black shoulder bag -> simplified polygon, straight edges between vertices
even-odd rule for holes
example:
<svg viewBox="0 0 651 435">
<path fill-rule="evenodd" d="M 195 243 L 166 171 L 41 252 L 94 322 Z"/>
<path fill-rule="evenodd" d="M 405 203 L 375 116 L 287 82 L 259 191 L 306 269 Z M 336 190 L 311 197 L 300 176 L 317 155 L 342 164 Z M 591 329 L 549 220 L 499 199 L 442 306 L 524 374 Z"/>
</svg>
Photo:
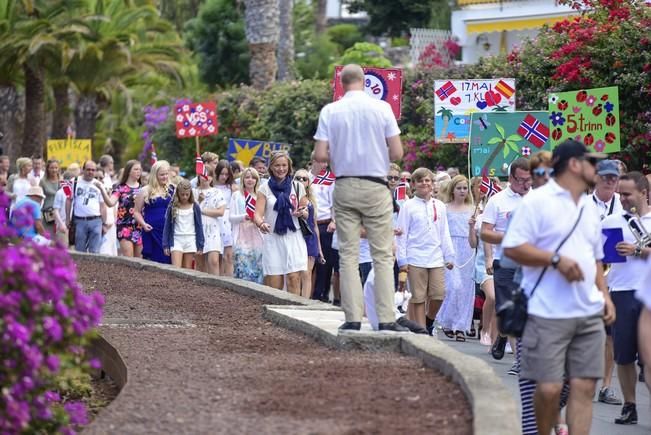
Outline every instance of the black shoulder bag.
<svg viewBox="0 0 651 435">
<path fill-rule="evenodd" d="M 524 331 L 528 316 L 528 298 L 523 289 L 521 287 L 511 293 L 511 299 L 502 304 L 497 311 L 499 331 L 503 334 L 516 337 L 521 337 Z M 580 210 L 578 217 L 569 233 L 560 243 L 555 251 L 556 254 L 569 238 L 577 227 L 583 212 L 583 206 Z M 544 267 L 531 292 L 531 298 L 549 267 Z"/>
<path fill-rule="evenodd" d="M 303 216 L 298 216 L 297 218 L 299 223 L 300 229 L 304 237 L 308 237 L 313 235 L 314 234 L 307 221 L 307 219 L 302 217 Z M 297 198 L 298 197 L 299 191 L 299 187 L 298 183 L 294 183 L 294 187 L 296 194 Z"/>
</svg>

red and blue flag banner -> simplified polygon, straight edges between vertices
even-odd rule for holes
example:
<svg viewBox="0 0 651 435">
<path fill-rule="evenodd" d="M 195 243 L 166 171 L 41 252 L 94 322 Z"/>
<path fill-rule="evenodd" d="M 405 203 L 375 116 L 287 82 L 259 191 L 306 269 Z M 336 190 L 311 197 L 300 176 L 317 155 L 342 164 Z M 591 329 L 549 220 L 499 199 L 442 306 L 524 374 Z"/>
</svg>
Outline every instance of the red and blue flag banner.
<svg viewBox="0 0 651 435">
<path fill-rule="evenodd" d="M 216 102 L 205 102 L 203 103 L 194 103 L 176 104 L 175 109 L 176 132 L 177 138 L 183 138 L 216 135 L 218 131 Z"/>
<path fill-rule="evenodd" d="M 203 177 L 207 177 L 208 173 L 203 161 L 200 155 L 197 152 L 195 162 L 195 170 L 198 177 L 200 176 Z"/>
<path fill-rule="evenodd" d="M 402 178 L 399 183 L 396 187 L 394 191 L 394 195 L 393 195 L 395 200 L 398 201 L 406 200 L 407 198 L 407 183 L 405 178 Z"/>
<path fill-rule="evenodd" d="M 371 97 L 385 101 L 390 104 L 395 117 L 399 119 L 401 115 L 402 77 L 402 70 L 395 68 L 385 68 L 363 67 L 365 77 L 364 90 Z M 334 86 L 334 94 L 333 101 L 337 101 L 343 97 L 345 93 L 340 77 L 343 66 L 339 65 L 335 67 Z"/>
<path fill-rule="evenodd" d="M 483 174 L 482 179 L 480 186 L 480 192 L 485 194 L 487 199 L 491 197 L 502 190 L 499 185 L 495 184 L 492 179 Z"/>
<path fill-rule="evenodd" d="M 151 149 L 151 156 L 150 154 L 151 163 L 152 165 L 156 163 L 158 159 L 154 144 L 152 142 Z"/>
<path fill-rule="evenodd" d="M 435 91 L 436 95 L 443 101 L 444 100 L 457 91 L 457 89 L 451 81 L 448 81 L 445 83 L 437 89 Z"/>
<path fill-rule="evenodd" d="M 517 131 L 518 134 L 538 148 L 542 147 L 547 141 L 549 137 L 549 129 L 548 125 L 538 120 L 533 115 L 529 114 L 522 120 Z"/>
<path fill-rule="evenodd" d="M 322 185 L 327 186 L 332 185 L 335 181 L 336 178 L 334 173 L 326 169 L 324 169 L 313 179 L 313 184 L 318 185 Z"/>
<path fill-rule="evenodd" d="M 253 221 L 256 208 L 256 199 L 251 193 L 247 192 L 245 192 L 245 210 L 250 219 Z"/>
</svg>

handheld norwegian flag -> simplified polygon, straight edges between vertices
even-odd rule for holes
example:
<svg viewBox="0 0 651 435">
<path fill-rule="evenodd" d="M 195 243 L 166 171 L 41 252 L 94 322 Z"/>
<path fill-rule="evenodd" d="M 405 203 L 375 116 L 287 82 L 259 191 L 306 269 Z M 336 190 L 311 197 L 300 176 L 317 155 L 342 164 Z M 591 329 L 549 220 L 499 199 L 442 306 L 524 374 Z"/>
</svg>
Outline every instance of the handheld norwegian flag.
<svg viewBox="0 0 651 435">
<path fill-rule="evenodd" d="M 533 115 L 529 114 L 523 119 L 517 131 L 517 133 L 534 145 L 539 148 L 543 146 L 547 141 L 549 137 L 549 127 L 545 124 L 536 119 Z"/>
<path fill-rule="evenodd" d="M 488 177 L 484 175 L 481 182 L 480 187 L 480 192 L 486 194 L 487 199 L 491 197 L 497 193 L 501 191 L 501 188 L 493 182 L 493 180 Z"/>
<path fill-rule="evenodd" d="M 245 197 L 245 210 L 250 219 L 253 220 L 256 208 L 256 198 L 248 192 L 246 192 Z"/>
<path fill-rule="evenodd" d="M 407 186 L 406 179 L 402 178 L 399 183 L 396 187 L 394 191 L 394 199 L 397 201 L 401 201 L 406 199 L 407 197 Z"/>
<path fill-rule="evenodd" d="M 60 183 L 61 188 L 62 188 L 66 198 L 72 198 L 72 192 L 73 186 L 70 180 L 62 180 Z"/>
<path fill-rule="evenodd" d="M 154 144 L 152 142 L 151 151 L 151 156 L 150 154 L 151 163 L 152 165 L 156 163 L 157 161 L 157 155 Z"/>
<path fill-rule="evenodd" d="M 324 169 L 313 179 L 313 184 L 317 185 L 321 185 L 328 186 L 333 184 L 336 178 L 334 173 L 326 169 Z"/>
<path fill-rule="evenodd" d="M 207 168 L 206 168 L 202 159 L 200 155 L 197 152 L 195 162 L 195 169 L 197 176 L 206 177 L 207 177 Z"/>
</svg>

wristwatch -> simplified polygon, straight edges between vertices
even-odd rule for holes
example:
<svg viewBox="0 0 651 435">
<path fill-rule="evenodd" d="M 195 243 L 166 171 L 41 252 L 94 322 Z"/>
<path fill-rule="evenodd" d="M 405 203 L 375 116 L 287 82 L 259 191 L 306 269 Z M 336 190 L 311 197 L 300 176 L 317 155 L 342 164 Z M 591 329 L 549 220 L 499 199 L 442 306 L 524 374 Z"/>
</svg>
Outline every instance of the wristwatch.
<svg viewBox="0 0 651 435">
<path fill-rule="evenodd" d="M 561 259 L 559 254 L 555 252 L 551 259 L 551 266 L 555 269 L 556 269 Z"/>
</svg>

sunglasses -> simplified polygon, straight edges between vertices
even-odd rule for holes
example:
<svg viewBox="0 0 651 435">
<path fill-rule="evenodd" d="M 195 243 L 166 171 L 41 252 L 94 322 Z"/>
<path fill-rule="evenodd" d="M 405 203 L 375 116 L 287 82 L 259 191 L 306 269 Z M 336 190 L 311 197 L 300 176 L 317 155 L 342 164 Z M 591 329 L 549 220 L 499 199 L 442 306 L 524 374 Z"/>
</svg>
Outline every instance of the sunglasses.
<svg viewBox="0 0 651 435">
<path fill-rule="evenodd" d="M 309 180 L 309 178 L 307 177 L 303 177 L 298 176 L 294 177 L 295 179 L 296 180 L 302 182 L 308 182 Z"/>
<path fill-rule="evenodd" d="M 407 182 L 411 182 L 411 178 L 405 178 L 406 183 Z"/>
<path fill-rule="evenodd" d="M 397 176 L 389 176 L 386 178 L 390 181 L 397 181 L 401 178 Z"/>
<path fill-rule="evenodd" d="M 584 160 L 588 162 L 591 165 L 595 167 L 596 167 L 600 159 L 599 159 L 595 157 L 582 157 L 578 159 L 580 160 Z"/>
<path fill-rule="evenodd" d="M 546 176 L 544 175 L 551 176 L 554 170 L 551 168 L 540 167 L 533 170 L 533 175 L 539 177 Z"/>
</svg>

